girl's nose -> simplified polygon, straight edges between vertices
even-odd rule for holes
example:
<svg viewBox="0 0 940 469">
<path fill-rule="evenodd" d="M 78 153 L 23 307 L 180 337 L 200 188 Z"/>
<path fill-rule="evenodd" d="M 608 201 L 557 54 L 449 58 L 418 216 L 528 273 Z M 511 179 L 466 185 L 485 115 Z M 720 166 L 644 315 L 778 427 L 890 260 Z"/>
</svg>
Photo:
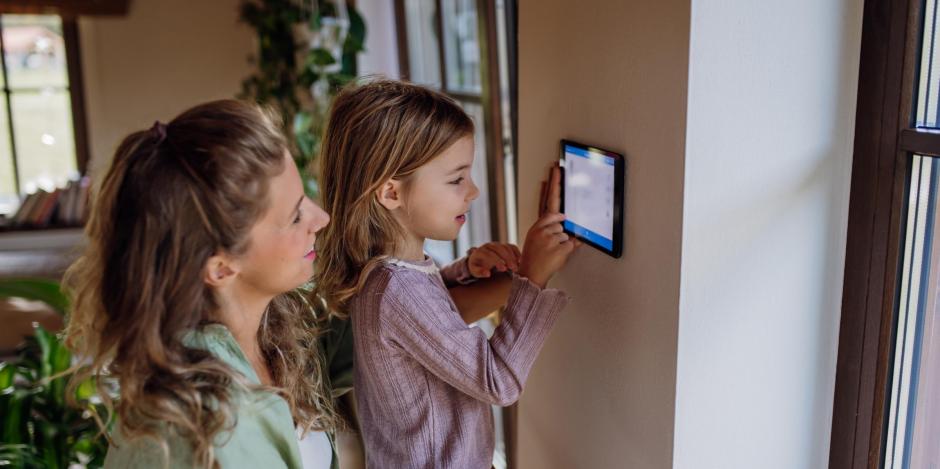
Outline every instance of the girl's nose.
<svg viewBox="0 0 940 469">
<path fill-rule="evenodd" d="M 480 192 L 478 187 L 471 179 L 470 182 L 471 185 L 471 189 L 468 195 L 468 201 L 472 201 L 478 198 Z"/>
</svg>

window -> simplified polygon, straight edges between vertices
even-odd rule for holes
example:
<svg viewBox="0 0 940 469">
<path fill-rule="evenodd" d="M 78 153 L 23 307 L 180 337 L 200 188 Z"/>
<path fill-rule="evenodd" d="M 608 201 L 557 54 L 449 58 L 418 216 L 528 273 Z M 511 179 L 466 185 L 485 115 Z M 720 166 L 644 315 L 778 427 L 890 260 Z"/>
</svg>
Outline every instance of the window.
<svg viewBox="0 0 940 469">
<path fill-rule="evenodd" d="M 78 67 L 76 23 L 74 19 L 64 19 L 57 15 L 30 15 L 0 14 L 0 46 L 2 50 L 2 72 L 0 78 L 0 214 L 10 216 L 18 209 L 23 195 L 41 190 L 51 192 L 79 178 L 84 171 L 87 158 L 80 88 L 81 84 Z"/>
<path fill-rule="evenodd" d="M 894 338 L 895 347 L 891 357 L 892 368 L 890 372 L 883 466 L 888 469 L 933 468 L 940 464 L 940 448 L 936 441 L 940 431 L 940 381 L 940 297 L 940 231 L 937 227 L 938 180 L 940 180 L 940 158 L 913 154 L 908 197 L 904 245 Z"/>
<path fill-rule="evenodd" d="M 440 263 L 446 263 L 462 255 L 471 247 L 491 241 L 516 243 L 515 178 L 515 123 L 513 106 L 515 91 L 515 0 L 395 0 L 400 66 L 403 78 L 438 89 L 457 100 L 475 123 L 475 156 L 471 174 L 481 193 L 472 204 L 468 220 L 455 242 L 427 241 L 425 250 Z M 493 464 L 496 469 L 514 468 L 515 422 L 515 405 L 505 410 L 494 406 L 496 449 Z M 477 324 L 490 335 L 493 330 L 493 322 L 485 320 Z"/>
<path fill-rule="evenodd" d="M 505 92 L 508 86 L 506 33 L 504 28 L 506 4 L 502 1 L 452 0 L 397 0 L 396 5 L 399 36 L 399 53 L 403 78 L 438 89 L 456 99 L 476 123 L 475 154 L 472 176 L 481 193 L 473 203 L 468 221 L 455 243 L 429 241 L 425 249 L 440 262 L 447 262 L 460 256 L 470 247 L 494 240 L 514 241 L 514 207 L 507 209 L 514 198 L 512 137 L 508 119 L 509 99 Z"/>
<path fill-rule="evenodd" d="M 937 228 L 938 182 L 940 178 L 940 63 L 937 39 L 938 0 L 893 0 L 866 4 L 863 34 L 845 276 L 830 459 L 831 469 L 926 469 L 940 466 L 940 447 L 936 443 L 940 428 L 940 300 L 940 232 Z"/>
</svg>

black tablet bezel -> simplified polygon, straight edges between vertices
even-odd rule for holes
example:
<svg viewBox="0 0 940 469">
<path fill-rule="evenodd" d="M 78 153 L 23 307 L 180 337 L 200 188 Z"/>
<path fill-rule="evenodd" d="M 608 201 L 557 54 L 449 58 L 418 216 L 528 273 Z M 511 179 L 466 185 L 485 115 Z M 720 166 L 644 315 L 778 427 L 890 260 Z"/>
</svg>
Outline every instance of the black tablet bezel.
<svg viewBox="0 0 940 469">
<path fill-rule="evenodd" d="M 613 246 L 610 250 L 582 236 L 576 234 L 565 228 L 564 232 L 599 250 L 604 253 L 615 258 L 620 258 L 623 250 L 623 199 L 625 180 L 625 159 L 622 154 L 612 151 L 562 138 L 560 144 L 561 178 L 561 211 L 564 212 L 565 183 L 564 185 L 566 158 L 565 147 L 570 146 L 592 152 L 596 152 L 615 159 L 615 179 L 613 200 L 614 204 L 613 225 Z"/>
</svg>

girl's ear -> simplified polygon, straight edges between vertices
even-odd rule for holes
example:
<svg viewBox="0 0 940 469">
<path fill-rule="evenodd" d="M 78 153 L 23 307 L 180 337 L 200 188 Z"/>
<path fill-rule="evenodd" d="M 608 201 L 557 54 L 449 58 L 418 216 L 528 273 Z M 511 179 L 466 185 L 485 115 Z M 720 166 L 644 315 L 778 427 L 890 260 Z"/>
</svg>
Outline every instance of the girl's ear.
<svg viewBox="0 0 940 469">
<path fill-rule="evenodd" d="M 233 260 L 224 254 L 216 254 L 209 258 L 204 269 L 204 282 L 211 287 L 219 288 L 230 284 L 238 274 L 239 270 Z"/>
<path fill-rule="evenodd" d="M 383 184 L 376 192 L 377 201 L 384 207 L 390 211 L 394 211 L 402 206 L 402 190 L 401 181 L 390 179 Z"/>
</svg>

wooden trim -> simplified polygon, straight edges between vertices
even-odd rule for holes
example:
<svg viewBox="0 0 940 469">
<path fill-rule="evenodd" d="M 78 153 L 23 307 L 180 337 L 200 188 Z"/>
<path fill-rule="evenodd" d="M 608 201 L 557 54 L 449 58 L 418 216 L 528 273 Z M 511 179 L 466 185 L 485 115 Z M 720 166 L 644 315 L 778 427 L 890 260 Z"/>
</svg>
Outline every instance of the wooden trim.
<svg viewBox="0 0 940 469">
<path fill-rule="evenodd" d="M 884 414 L 887 392 L 903 211 L 909 156 L 899 148 L 901 130 L 910 126 L 915 55 L 907 32 L 916 38 L 918 2 L 914 0 L 865 0 L 854 151 L 849 212 L 846 259 L 829 465 L 830 469 L 877 469 L 881 464 L 884 435 Z"/>
<path fill-rule="evenodd" d="M 502 107 L 500 90 L 499 59 L 499 46 L 497 32 L 496 6 L 494 0 L 477 0 L 478 36 L 480 52 L 482 95 L 479 99 L 483 107 L 485 132 L 486 136 L 488 181 L 491 229 L 491 238 L 495 241 L 508 242 L 509 236 L 506 202 L 503 136 Z M 502 410 L 503 422 L 503 436 L 507 469 L 516 469 L 518 465 L 517 457 L 518 449 L 517 435 L 518 423 L 518 404 L 514 404 Z"/>
<path fill-rule="evenodd" d="M 518 128 L 518 17 L 518 0 L 505 0 L 505 14 L 507 53 L 507 71 L 509 83 L 508 89 L 510 108 L 511 144 L 512 144 L 514 173 L 517 179 L 514 183 L 514 187 L 518 187 L 518 163 L 519 159 Z M 518 206 L 516 212 L 518 213 Z"/>
<path fill-rule="evenodd" d="M 464 92 L 445 90 L 444 93 L 460 101 L 465 101 L 479 104 L 484 105 L 484 100 L 482 95 L 473 94 Z"/>
<path fill-rule="evenodd" d="M 440 88 L 442 91 L 447 92 L 448 88 L 445 43 L 445 34 L 443 22 L 443 0 L 436 0 L 435 19 L 435 26 L 438 42 L 439 71 L 441 83 Z"/>
<path fill-rule="evenodd" d="M 504 4 L 506 35 L 507 63 L 509 82 L 509 94 L 510 110 L 511 140 L 513 160 L 514 188 L 518 188 L 518 154 L 518 112 L 517 45 L 517 0 L 506 0 Z M 504 410 L 504 440 L 507 469 L 519 469 L 519 442 L 518 438 L 519 418 L 519 405 L 518 401 Z M 518 205 L 515 212 L 519 214 Z M 505 199 L 505 191 L 502 195 Z"/>
<path fill-rule="evenodd" d="M 407 16 L 404 4 L 404 0 L 394 0 L 394 9 L 396 28 L 398 60 L 399 66 L 399 74 L 401 79 L 405 80 L 409 80 L 411 75 L 410 66 L 410 60 L 408 44 Z"/>
<path fill-rule="evenodd" d="M 128 13 L 130 0 L 0 0 L 0 13 L 9 14 L 57 14 L 67 16 L 91 15 L 114 16 L 122 16 Z"/>
<path fill-rule="evenodd" d="M 503 430 L 505 449 L 505 453 L 507 465 L 507 469 L 515 469 L 519 468 L 518 459 L 518 440 L 517 436 L 518 432 L 518 402 L 503 409 Z"/>
<path fill-rule="evenodd" d="M 917 129 L 905 129 L 901 130 L 899 140 L 899 146 L 902 151 L 910 153 L 915 153 L 923 155 L 940 156 L 940 129 L 930 129 L 921 128 Z"/>
<path fill-rule="evenodd" d="M 508 242 L 508 231 L 503 160 L 504 156 L 499 71 L 498 40 L 496 32 L 496 21 L 495 2 L 491 0 L 477 0 L 478 28 L 478 39 L 481 57 L 481 78 L 482 92 L 481 101 L 483 105 L 486 134 L 488 181 L 490 198 L 491 238 L 495 241 Z"/>
<path fill-rule="evenodd" d="M 66 46 L 66 54 L 72 115 L 74 140 L 77 164 L 80 174 L 84 175 L 88 173 L 90 157 L 87 128 L 87 120 L 85 106 L 83 72 L 81 58 L 81 52 L 77 20 L 75 17 L 62 17 L 63 33 Z"/>
<path fill-rule="evenodd" d="M 4 96 L 4 107 L 3 111 L 7 116 L 7 129 L 3 129 L 8 132 L 10 149 L 13 169 L 13 175 L 15 190 L 18 195 L 22 192 L 18 159 L 18 155 L 16 147 L 15 129 L 12 108 L 12 98 L 10 88 L 10 80 L 8 74 L 8 68 L 6 62 L 6 54 L 2 52 L 7 49 L 4 42 L 4 33 L 2 23 L 0 23 L 0 74 L 2 74 L 3 80 L 2 92 Z"/>
</svg>

